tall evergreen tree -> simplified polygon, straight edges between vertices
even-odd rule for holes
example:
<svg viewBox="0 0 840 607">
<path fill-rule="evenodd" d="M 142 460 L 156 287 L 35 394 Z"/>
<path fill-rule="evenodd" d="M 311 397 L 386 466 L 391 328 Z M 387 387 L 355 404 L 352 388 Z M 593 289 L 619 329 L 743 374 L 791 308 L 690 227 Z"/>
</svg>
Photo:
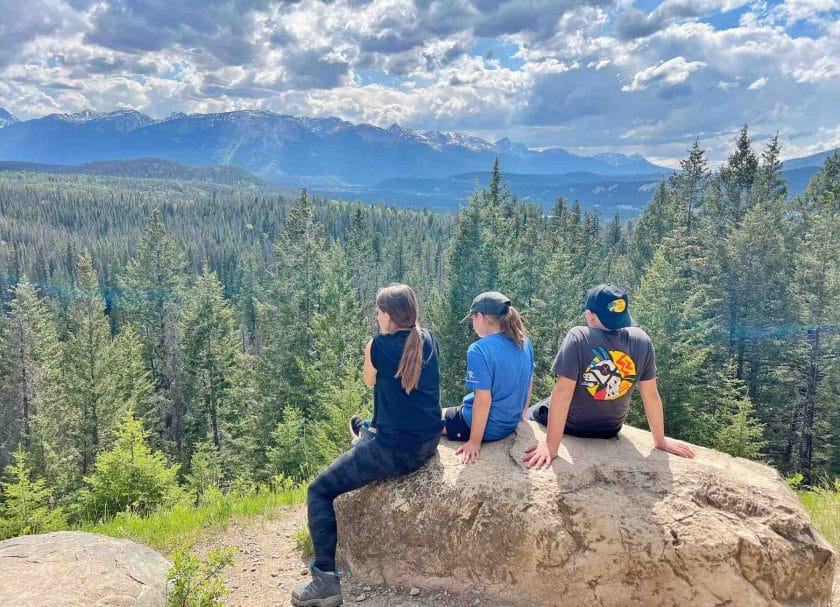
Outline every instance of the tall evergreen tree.
<svg viewBox="0 0 840 607">
<path fill-rule="evenodd" d="M 796 252 L 795 273 L 791 282 L 793 305 L 800 329 L 794 337 L 796 345 L 788 354 L 792 359 L 787 367 L 796 378 L 797 390 L 785 430 L 787 435 L 785 450 L 779 458 L 785 469 L 801 473 L 809 485 L 816 477 L 815 473 L 832 464 L 832 451 L 840 447 L 840 435 L 830 421 L 836 419 L 840 410 L 833 395 L 832 380 L 840 371 L 840 337 L 834 327 L 836 318 L 834 312 L 840 304 L 840 251 L 836 245 L 836 235 L 840 229 L 840 155 L 828 158 L 819 173 L 813 178 L 804 195 L 795 199 L 791 205 L 791 212 L 795 217 L 793 240 L 800 243 Z M 830 468 L 835 475 L 840 471 L 836 468 Z M 814 440 L 820 433 L 822 440 Z"/>
<path fill-rule="evenodd" d="M 82 251 L 78 261 L 78 279 L 74 298 L 70 305 L 68 315 L 68 337 L 64 347 L 63 393 L 69 408 L 74 414 L 73 432 L 81 454 L 80 474 L 89 474 L 99 449 L 108 447 L 117 422 L 125 409 L 125 403 L 117 392 L 112 364 L 110 328 L 108 320 L 104 313 L 105 307 L 90 255 L 87 251 Z"/>
<path fill-rule="evenodd" d="M 180 341 L 177 325 L 181 290 L 187 260 L 175 240 L 167 231 L 160 210 L 156 208 L 145 226 L 137 246 L 137 255 L 129 261 L 123 274 L 119 279 L 120 296 L 118 303 L 118 316 L 121 322 L 133 325 L 143 346 L 143 355 L 165 412 L 166 442 L 178 460 L 183 461 L 184 409 L 179 385 L 178 364 Z"/>
<path fill-rule="evenodd" d="M 729 158 L 727 163 L 720 170 L 721 179 L 725 187 L 728 214 L 735 223 L 739 223 L 748 205 L 748 195 L 758 172 L 759 162 L 752 148 L 752 141 L 749 136 L 747 124 L 740 129 L 736 144 L 736 150 Z"/>
<path fill-rule="evenodd" d="M 0 429 L 0 463 L 7 466 L 12 451 L 19 443 L 36 455 L 36 470 L 44 473 L 44 440 L 55 440 L 42 436 L 33 443 L 34 426 L 42 408 L 45 417 L 53 416 L 58 417 L 55 408 L 61 403 L 58 380 L 60 369 L 60 353 L 56 327 L 50 309 L 38 296 L 34 287 L 24 274 L 14 289 L 4 343 L 3 362 L 3 383 L 2 406 L 4 423 Z"/>
<path fill-rule="evenodd" d="M 677 205 L 677 221 L 684 226 L 687 234 L 691 234 L 694 216 L 701 205 L 702 196 L 707 186 L 710 174 L 705 157 L 705 151 L 699 146 L 699 142 L 695 140 L 689 152 L 688 158 L 679 162 L 681 170 L 670 178 L 670 183 L 673 193 L 673 198 Z"/>
<path fill-rule="evenodd" d="M 312 395 L 307 392 L 301 361 L 308 360 L 314 346 L 313 320 L 321 307 L 320 290 L 324 274 L 325 237 L 323 225 L 317 221 L 313 204 L 304 188 L 295 205 L 289 210 L 287 224 L 274 248 L 276 263 L 266 301 L 260 302 L 260 329 L 262 343 L 259 360 L 260 368 L 259 379 L 261 392 L 266 398 L 264 427 L 273 429 L 280 420 L 282 410 L 286 404 L 293 404 L 305 413 L 313 403 Z"/>
<path fill-rule="evenodd" d="M 193 287 L 185 293 L 181 317 L 183 386 L 185 407 L 187 452 L 191 454 L 193 445 L 209 439 L 218 451 L 222 451 L 223 424 L 225 419 L 234 415 L 236 406 L 230 401 L 232 384 L 239 346 L 233 308 L 224 298 L 223 287 L 214 273 L 205 268 Z"/>
</svg>

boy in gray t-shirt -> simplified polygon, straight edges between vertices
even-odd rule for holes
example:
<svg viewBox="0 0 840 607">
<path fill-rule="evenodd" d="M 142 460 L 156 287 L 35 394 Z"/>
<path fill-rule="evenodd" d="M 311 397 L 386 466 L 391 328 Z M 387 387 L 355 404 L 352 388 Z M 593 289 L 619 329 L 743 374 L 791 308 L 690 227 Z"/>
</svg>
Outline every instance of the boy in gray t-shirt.
<svg viewBox="0 0 840 607">
<path fill-rule="evenodd" d="M 576 327 L 569 331 L 553 363 L 552 371 L 558 377 L 551 396 L 526 410 L 528 418 L 548 426 L 546 442 L 529 447 L 523 459 L 531 467 L 547 467 L 557 454 L 563 434 L 596 438 L 611 438 L 618 434 L 627 414 L 633 389 L 638 386 L 656 448 L 684 457 L 693 457 L 694 453 L 688 445 L 665 437 L 662 404 L 656 385 L 656 370 L 654 348 L 648 335 L 634 324 L 629 314 L 626 290 L 612 285 L 600 285 L 588 291 L 586 302 L 587 327 Z"/>
</svg>

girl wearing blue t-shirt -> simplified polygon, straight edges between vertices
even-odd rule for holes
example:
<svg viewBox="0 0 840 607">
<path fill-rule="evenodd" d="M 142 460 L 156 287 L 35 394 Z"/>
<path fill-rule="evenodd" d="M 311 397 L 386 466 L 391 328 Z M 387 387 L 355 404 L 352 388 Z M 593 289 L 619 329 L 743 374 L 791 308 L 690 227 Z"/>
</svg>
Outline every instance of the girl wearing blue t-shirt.
<svg viewBox="0 0 840 607">
<path fill-rule="evenodd" d="M 307 501 L 308 523 L 314 550 L 310 581 L 295 588 L 292 594 L 292 604 L 303 607 L 334 607 L 342 603 L 339 579 L 335 567 L 337 531 L 333 502 L 337 496 L 364 486 L 374 481 L 403 475 L 419 468 L 436 453 L 442 427 L 439 391 L 439 353 L 437 341 L 429 331 L 421 328 L 418 320 L 419 308 L 416 295 L 410 287 L 398 283 L 379 290 L 376 297 L 377 317 L 380 333 L 367 344 L 364 361 L 364 382 L 374 388 L 374 415 L 372 425 L 377 431 L 339 457 L 309 484 Z"/>
<path fill-rule="evenodd" d="M 534 354 L 521 317 L 508 298 L 499 292 L 485 292 L 474 298 L 468 315 L 460 322 L 470 322 L 479 339 L 468 348 L 466 387 L 472 390 L 459 406 L 444 409 L 444 432 L 450 440 L 466 442 L 455 451 L 461 458 L 462 463 L 471 463 L 478 459 L 482 441 L 500 440 L 513 433 L 529 404 L 533 385 Z"/>
</svg>

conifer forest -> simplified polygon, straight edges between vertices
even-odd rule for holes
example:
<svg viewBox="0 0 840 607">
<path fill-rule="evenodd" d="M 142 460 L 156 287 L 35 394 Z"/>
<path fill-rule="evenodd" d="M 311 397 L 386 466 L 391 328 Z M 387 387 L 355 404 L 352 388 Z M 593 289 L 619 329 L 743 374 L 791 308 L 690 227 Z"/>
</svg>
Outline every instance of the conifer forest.
<svg viewBox="0 0 840 607">
<path fill-rule="evenodd" d="M 840 476 L 840 323 L 840 155 L 830 156 L 802 194 L 790 197 L 782 177 L 779 138 L 756 150 L 744 126 L 723 166 L 711 171 L 703 149 L 695 142 L 673 176 L 660 182 L 642 215 L 629 222 L 582 209 L 575 201 L 558 198 L 550 212 L 518 201 L 505 185 L 504 166 L 494 165 L 491 182 L 450 214 L 319 199 L 302 190 L 290 196 L 249 183 L 227 185 L 190 181 L 18 172 L 0 172 L 0 468 L 0 538 L 105 518 L 127 509 L 142 513 L 222 487 L 308 480 L 348 446 L 347 418 L 371 412 L 372 394 L 362 381 L 363 348 L 375 331 L 374 297 L 378 288 L 394 281 L 410 284 L 420 296 L 423 324 L 437 334 L 441 346 L 442 405 L 453 406 L 464 396 L 465 351 L 476 335 L 460 322 L 475 295 L 485 290 L 502 290 L 522 314 L 537 354 L 534 399 L 547 397 L 553 384 L 550 365 L 567 329 L 582 323 L 586 289 L 604 281 L 627 287 L 632 316 L 653 338 L 668 436 L 764 462 L 813 486 Z M 628 423 L 645 427 L 642 405 L 634 403 Z"/>
</svg>

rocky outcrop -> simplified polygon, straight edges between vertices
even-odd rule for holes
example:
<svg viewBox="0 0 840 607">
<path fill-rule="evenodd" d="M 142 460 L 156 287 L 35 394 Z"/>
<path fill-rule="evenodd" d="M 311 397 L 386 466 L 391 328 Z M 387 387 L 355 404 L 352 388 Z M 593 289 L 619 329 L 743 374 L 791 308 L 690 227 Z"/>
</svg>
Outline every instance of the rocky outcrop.
<svg viewBox="0 0 840 607">
<path fill-rule="evenodd" d="M 162 556 L 149 548 L 132 542 L 99 535 L 79 532 L 60 532 L 41 535 L 16 537 L 0 543 L 0 606 L 10 607 L 164 607 L 166 603 L 166 574 L 171 564 Z"/>
<path fill-rule="evenodd" d="M 375 583 L 477 592 L 498 602 L 521 605 L 648 607 L 655 605 L 827 606 L 831 599 L 835 557 L 832 549 L 811 526 L 807 513 L 776 471 L 766 466 L 698 447 L 695 460 L 687 460 L 653 449 L 650 433 L 628 427 L 614 440 L 564 438 L 559 456 L 548 471 L 530 471 L 519 461 L 528 445 L 544 438 L 543 429 L 534 423 L 522 423 L 513 437 L 483 446 L 479 463 L 462 466 L 454 453 L 458 445 L 443 439 L 437 457 L 416 473 L 348 494 L 336 500 L 341 557 L 356 578 Z"/>
</svg>

